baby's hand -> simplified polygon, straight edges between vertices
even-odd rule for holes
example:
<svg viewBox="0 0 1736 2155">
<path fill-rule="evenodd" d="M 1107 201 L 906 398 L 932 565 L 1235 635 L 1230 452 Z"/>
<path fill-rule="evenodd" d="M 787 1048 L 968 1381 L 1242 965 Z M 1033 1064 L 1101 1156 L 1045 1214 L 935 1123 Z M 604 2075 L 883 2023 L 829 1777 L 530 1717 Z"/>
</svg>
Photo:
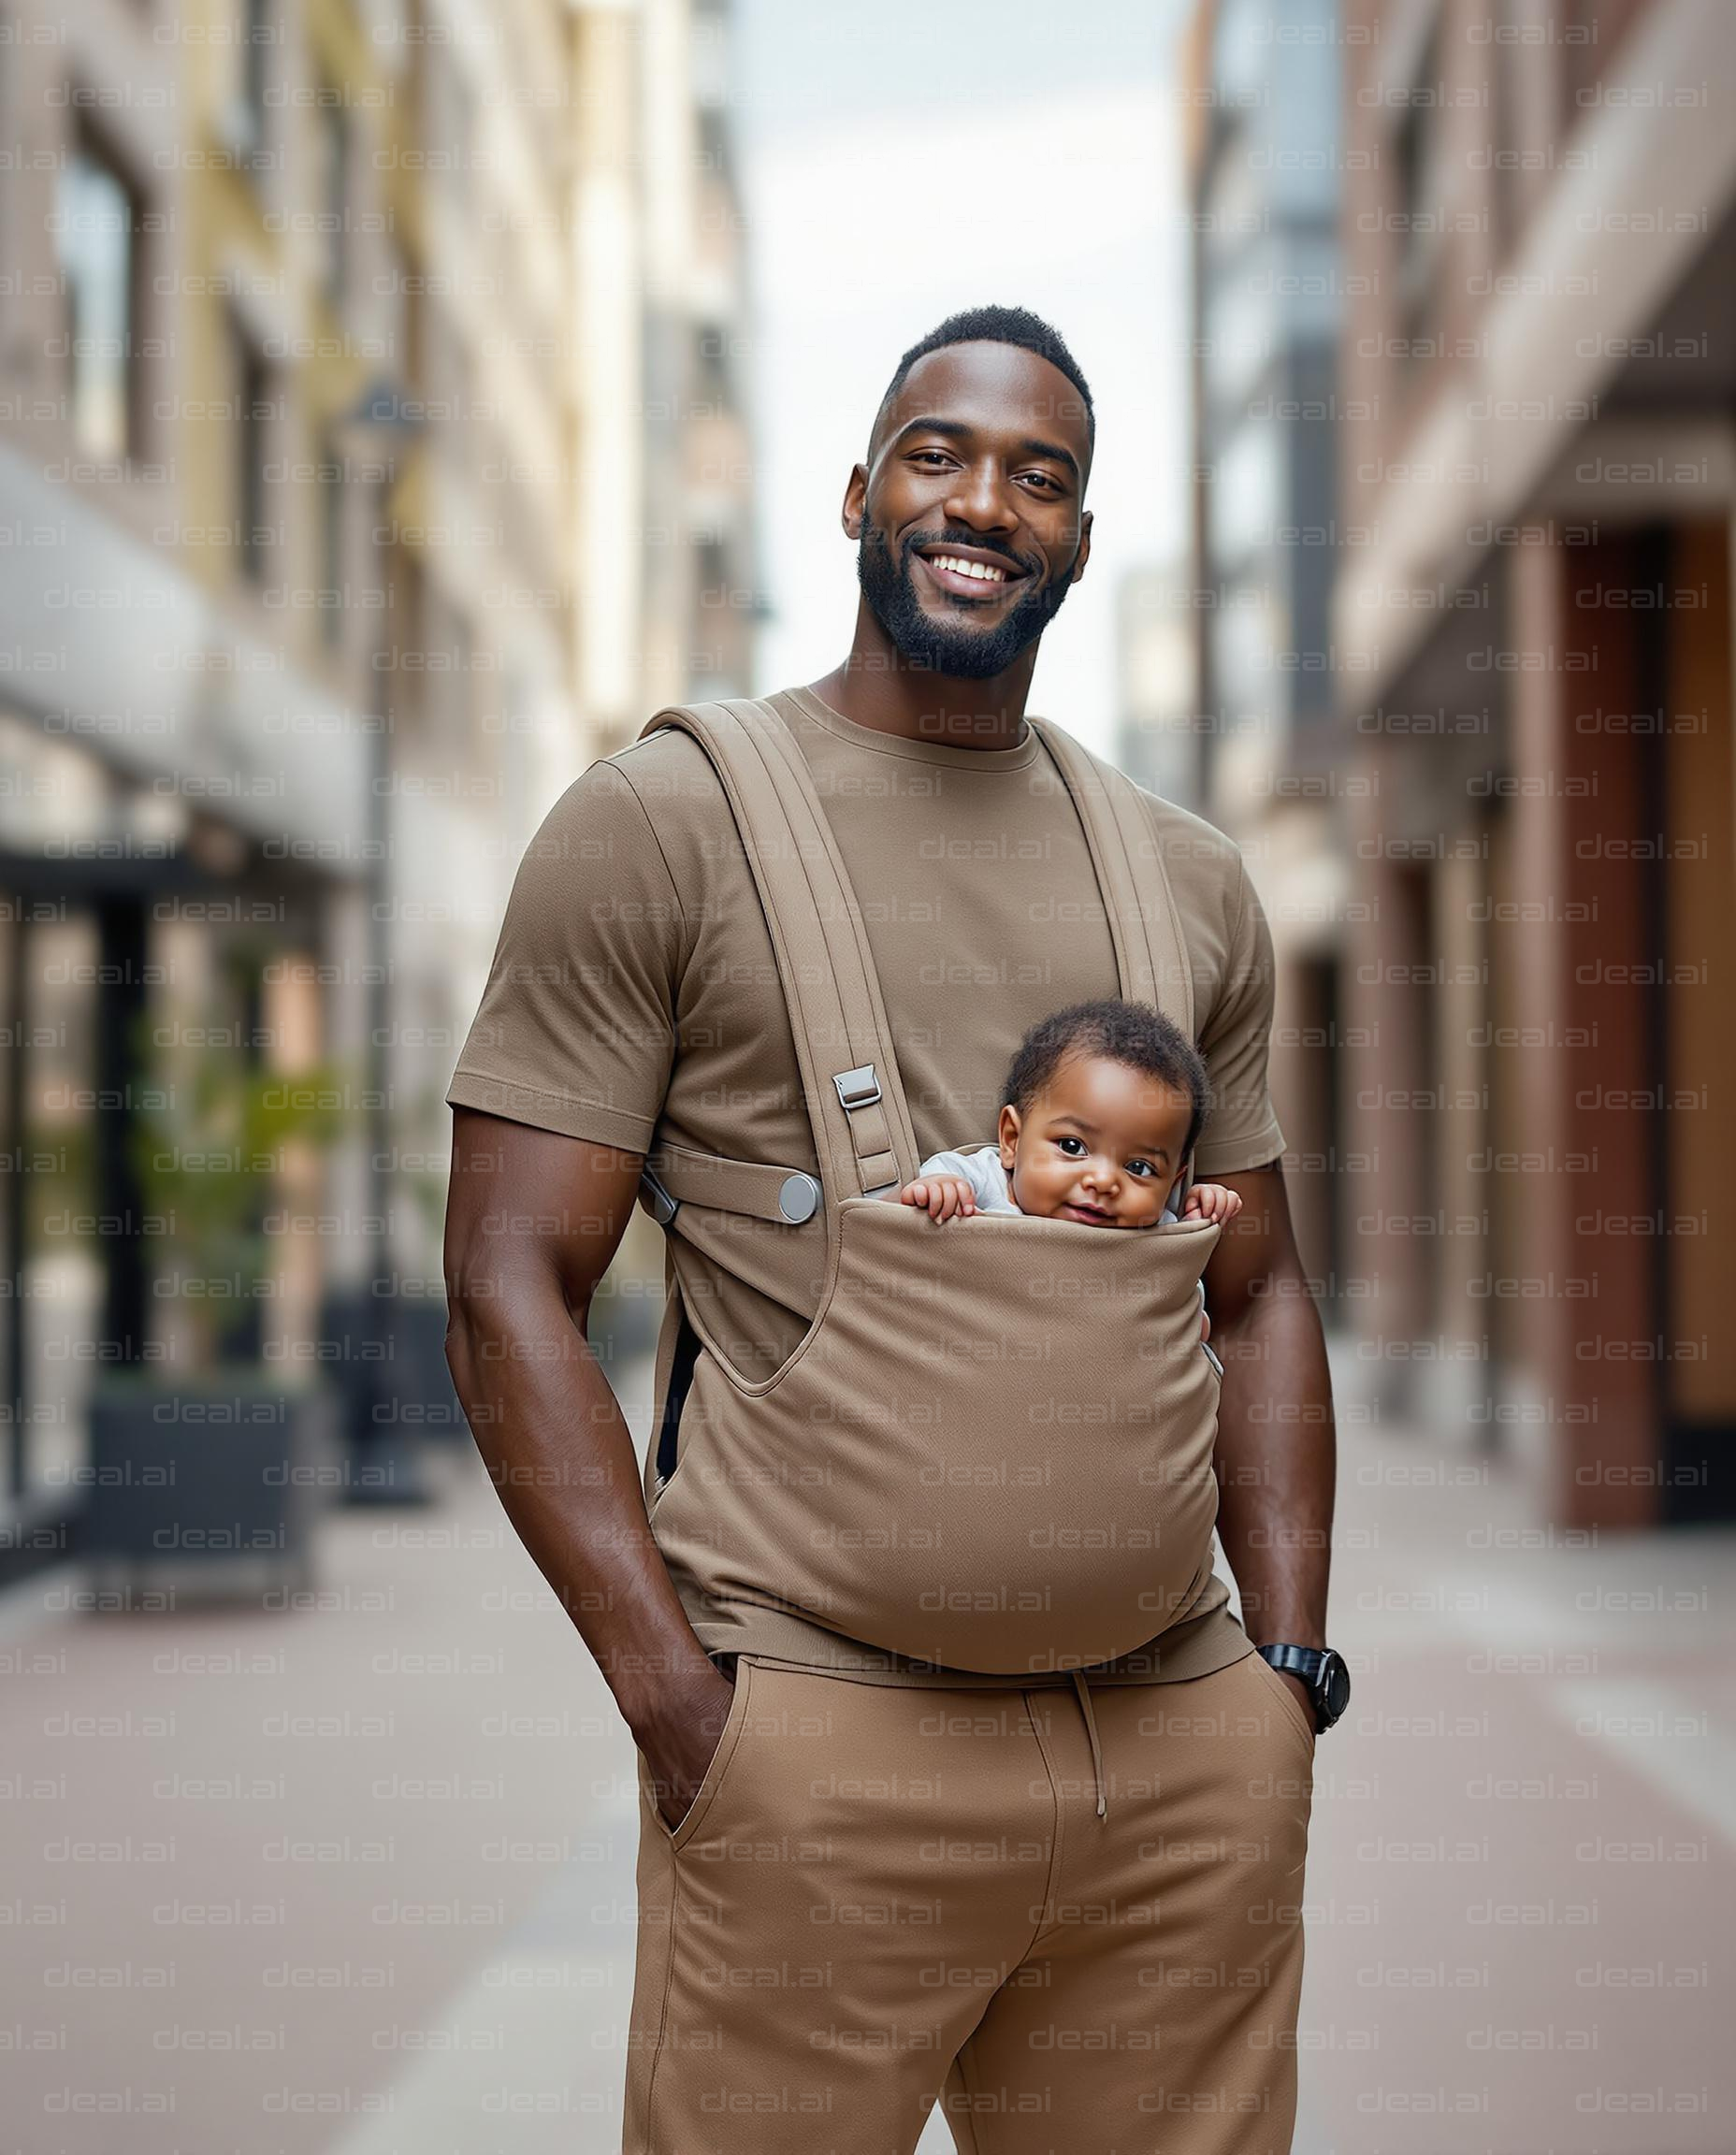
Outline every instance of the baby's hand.
<svg viewBox="0 0 1736 2155">
<path fill-rule="evenodd" d="M 1238 1194 L 1224 1186 L 1208 1183 L 1197 1183 L 1191 1188 L 1183 1208 L 1182 1218 L 1202 1218 L 1225 1225 L 1235 1218 L 1242 1208 L 1243 1201 Z"/>
<path fill-rule="evenodd" d="M 936 1224 L 953 1217 L 971 1216 L 977 1209 L 971 1185 L 962 1178 L 950 1175 L 931 1175 L 908 1183 L 900 1191 L 900 1202 L 926 1209 Z"/>
</svg>

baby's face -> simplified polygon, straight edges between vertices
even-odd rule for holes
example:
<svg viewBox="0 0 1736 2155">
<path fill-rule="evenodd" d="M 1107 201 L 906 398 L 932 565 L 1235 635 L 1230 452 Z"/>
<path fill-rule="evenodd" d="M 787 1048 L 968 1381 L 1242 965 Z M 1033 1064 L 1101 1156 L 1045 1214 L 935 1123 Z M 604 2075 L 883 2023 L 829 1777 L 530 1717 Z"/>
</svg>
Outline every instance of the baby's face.
<svg viewBox="0 0 1736 2155">
<path fill-rule="evenodd" d="M 1192 1110 L 1190 1100 L 1145 1074 L 1102 1056 L 1070 1056 L 1022 1119 L 1010 1104 L 1002 1107 L 999 1129 L 1000 1159 L 1009 1174 L 1014 1200 L 1026 1214 L 1115 1227 L 1144 1227 L 1157 1223 L 1179 1174 Z"/>
</svg>

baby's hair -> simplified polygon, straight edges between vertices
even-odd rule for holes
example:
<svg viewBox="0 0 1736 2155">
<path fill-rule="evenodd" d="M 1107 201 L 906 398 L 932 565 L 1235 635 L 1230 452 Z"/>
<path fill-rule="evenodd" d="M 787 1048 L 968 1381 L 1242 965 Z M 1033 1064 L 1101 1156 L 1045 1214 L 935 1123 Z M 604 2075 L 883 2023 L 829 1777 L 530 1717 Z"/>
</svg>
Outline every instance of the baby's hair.
<svg viewBox="0 0 1736 2155">
<path fill-rule="evenodd" d="M 1076 1004 L 1051 1013 L 1028 1031 L 1009 1066 L 1001 1095 L 1024 1118 L 1070 1056 L 1101 1056 L 1155 1078 L 1192 1100 L 1193 1110 L 1182 1155 L 1189 1158 L 1212 1102 L 1206 1068 L 1198 1052 L 1180 1029 L 1153 1006 L 1111 997 Z"/>
</svg>

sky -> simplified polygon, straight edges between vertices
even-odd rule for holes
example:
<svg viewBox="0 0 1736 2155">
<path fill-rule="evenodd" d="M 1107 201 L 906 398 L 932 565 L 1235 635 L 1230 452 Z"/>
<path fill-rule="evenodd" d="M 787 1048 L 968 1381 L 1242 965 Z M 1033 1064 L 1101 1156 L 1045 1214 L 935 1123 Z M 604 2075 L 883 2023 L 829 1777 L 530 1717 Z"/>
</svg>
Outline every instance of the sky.
<svg viewBox="0 0 1736 2155">
<path fill-rule="evenodd" d="M 855 551 L 839 528 L 842 494 L 901 353 L 950 311 L 982 303 L 1028 306 L 1058 328 L 1092 386 L 1098 439 L 1086 506 L 1093 513 L 1092 561 L 1044 640 L 1028 704 L 1102 750 L 1111 746 L 1116 701 L 1113 604 L 1122 572 L 1181 552 L 1185 538 L 1187 444 L 1185 261 L 1179 113 L 1170 83 L 1182 0 L 1092 0 L 1070 10 L 1050 0 L 1007 0 L 990 10 L 948 10 L 912 0 L 883 0 L 858 14 L 803 0 L 735 0 L 735 144 L 747 239 L 753 364 L 749 397 L 760 479 L 759 556 L 774 615 L 760 631 L 756 689 L 814 680 L 846 655 L 856 613 Z"/>
</svg>

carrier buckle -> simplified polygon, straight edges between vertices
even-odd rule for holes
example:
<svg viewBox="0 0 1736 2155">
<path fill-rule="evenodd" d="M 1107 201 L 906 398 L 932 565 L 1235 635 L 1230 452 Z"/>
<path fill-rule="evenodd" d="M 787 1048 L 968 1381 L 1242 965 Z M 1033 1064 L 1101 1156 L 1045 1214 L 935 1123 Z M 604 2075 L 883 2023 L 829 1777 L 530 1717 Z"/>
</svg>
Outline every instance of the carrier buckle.
<svg viewBox="0 0 1736 2155">
<path fill-rule="evenodd" d="M 678 1208 L 677 1201 L 672 1196 L 650 1167 L 643 1167 L 640 1180 L 640 1189 L 648 1200 L 651 1215 L 658 1225 L 667 1227 Z"/>
<path fill-rule="evenodd" d="M 833 1076 L 832 1081 L 846 1115 L 860 1108 L 877 1104 L 882 1097 L 874 1064 L 870 1063 Z"/>
</svg>

